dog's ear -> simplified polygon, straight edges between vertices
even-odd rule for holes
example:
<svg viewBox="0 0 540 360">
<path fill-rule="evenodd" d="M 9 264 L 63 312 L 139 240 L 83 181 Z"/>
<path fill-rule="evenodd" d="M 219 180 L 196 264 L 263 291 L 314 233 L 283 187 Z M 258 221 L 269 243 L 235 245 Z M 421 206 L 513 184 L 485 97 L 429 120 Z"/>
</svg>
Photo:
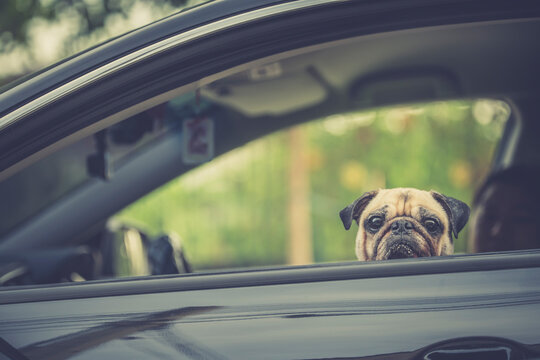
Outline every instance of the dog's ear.
<svg viewBox="0 0 540 360">
<path fill-rule="evenodd" d="M 355 200 L 352 204 L 341 210 L 339 214 L 344 226 L 346 230 L 349 230 L 353 219 L 358 222 L 361 214 L 365 208 L 373 198 L 377 195 L 378 191 L 372 191 L 364 193 L 360 198 Z"/>
<path fill-rule="evenodd" d="M 448 215 L 450 221 L 451 231 L 455 238 L 458 239 L 458 234 L 463 228 L 466 224 L 469 218 L 470 212 L 469 206 L 465 203 L 457 199 L 450 197 L 444 195 L 439 193 L 432 190 L 430 192 L 436 201 L 440 203 L 443 208 Z"/>
</svg>

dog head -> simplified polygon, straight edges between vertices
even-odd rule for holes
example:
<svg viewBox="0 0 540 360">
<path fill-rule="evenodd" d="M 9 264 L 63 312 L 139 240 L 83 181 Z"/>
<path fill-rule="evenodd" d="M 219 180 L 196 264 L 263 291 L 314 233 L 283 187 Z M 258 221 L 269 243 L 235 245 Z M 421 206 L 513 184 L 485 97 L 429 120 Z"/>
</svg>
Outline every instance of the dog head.
<svg viewBox="0 0 540 360">
<path fill-rule="evenodd" d="M 470 211 L 469 207 L 461 201 L 441 194 L 434 191 L 423 191 L 411 188 L 398 188 L 394 189 L 384 189 L 368 192 L 364 194 L 340 212 L 341 219 L 346 230 L 350 228 L 353 219 L 360 226 L 356 238 L 356 254 L 359 260 L 381 260 L 403 258 L 448 255 L 453 253 L 453 235 L 455 239 L 468 221 Z"/>
</svg>

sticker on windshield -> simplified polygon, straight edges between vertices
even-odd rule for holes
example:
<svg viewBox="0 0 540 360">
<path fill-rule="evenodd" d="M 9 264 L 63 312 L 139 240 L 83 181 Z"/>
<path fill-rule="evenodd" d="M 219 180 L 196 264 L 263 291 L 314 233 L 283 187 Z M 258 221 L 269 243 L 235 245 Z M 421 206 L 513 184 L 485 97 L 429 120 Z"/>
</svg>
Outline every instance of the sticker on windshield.
<svg viewBox="0 0 540 360">
<path fill-rule="evenodd" d="M 212 159 L 214 155 L 214 125 L 212 119 L 205 117 L 196 117 L 198 118 L 184 120 L 183 125 L 183 162 L 187 164 L 198 164 L 206 162 Z"/>
</svg>

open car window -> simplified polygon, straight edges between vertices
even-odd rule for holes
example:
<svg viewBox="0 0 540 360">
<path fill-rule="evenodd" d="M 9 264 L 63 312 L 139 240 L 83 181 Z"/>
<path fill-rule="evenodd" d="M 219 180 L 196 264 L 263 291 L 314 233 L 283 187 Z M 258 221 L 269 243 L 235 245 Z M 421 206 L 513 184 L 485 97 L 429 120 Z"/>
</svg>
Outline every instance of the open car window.
<svg viewBox="0 0 540 360">
<path fill-rule="evenodd" d="M 347 233 L 339 218 L 339 211 L 365 192 L 381 188 L 412 187 L 428 190 L 432 189 L 470 203 L 475 190 L 489 170 L 495 147 L 509 114 L 509 106 L 498 100 L 478 99 L 447 101 L 376 108 L 364 111 L 346 112 L 323 117 L 308 123 L 278 131 L 261 139 L 255 140 L 218 157 L 172 181 L 136 202 L 115 216 L 115 221 L 132 225 L 155 237 L 162 233 L 175 233 L 181 238 L 187 254 L 195 269 L 204 269 L 353 260 L 356 225 Z M 208 131 L 208 124 L 219 128 L 219 114 L 207 115 L 201 112 L 201 131 Z M 468 231 L 467 227 L 455 242 L 455 253 L 467 253 Z M 201 138 L 202 143 L 213 141 L 221 132 L 212 130 L 213 134 Z"/>
</svg>

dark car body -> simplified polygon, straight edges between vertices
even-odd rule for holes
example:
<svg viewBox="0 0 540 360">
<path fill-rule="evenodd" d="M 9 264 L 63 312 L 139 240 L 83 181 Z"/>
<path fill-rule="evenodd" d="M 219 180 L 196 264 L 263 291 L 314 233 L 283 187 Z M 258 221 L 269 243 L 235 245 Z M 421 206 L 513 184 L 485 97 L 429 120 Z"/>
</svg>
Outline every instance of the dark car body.
<svg viewBox="0 0 540 360">
<path fill-rule="evenodd" d="M 468 256 L 413 261 L 407 260 L 367 264 L 354 263 L 174 277 L 166 277 L 6 290 L 2 294 L 2 337 L 31 359 L 86 358 L 176 358 L 361 359 L 412 359 L 437 358 L 437 353 L 451 352 L 454 358 L 505 358 L 507 352 L 513 358 L 537 358 L 539 349 L 537 316 L 539 304 L 538 252 Z"/>
<path fill-rule="evenodd" d="M 119 167 L 111 180 L 90 179 L 76 189 L 3 227 L 0 244 L 1 282 L 29 270 L 34 284 L 0 288 L 0 357 L 15 359 L 175 358 L 354 359 L 530 359 L 540 358 L 540 250 L 533 250 L 361 263 L 340 263 L 94 281 L 43 285 L 37 278 L 62 278 L 55 271 L 70 270 L 85 261 L 85 254 L 44 253 L 48 248 L 89 243 L 111 215 L 157 187 L 194 167 L 180 162 L 175 134 L 162 136 L 160 144 Z M 486 97 L 505 99 L 513 109 L 491 167 L 540 163 L 540 150 L 537 142 L 540 89 L 540 45 L 540 4 L 535 1 L 325 1 L 321 0 L 269 1 L 226 0 L 213 2 L 180 13 L 86 51 L 6 89 L 0 96 L 0 192 L 12 203 L 17 201 L 17 184 L 25 176 L 38 180 L 42 174 L 37 166 L 46 156 L 185 91 L 208 86 L 203 94 L 210 97 L 214 89 L 242 89 L 242 80 L 233 76 L 239 71 L 263 65 L 274 58 L 282 59 L 291 75 L 316 82 L 324 93 L 322 100 L 307 99 L 304 107 L 284 107 L 274 113 L 257 112 L 267 101 L 254 102 L 230 120 L 215 148 L 218 155 L 272 131 L 336 111 L 415 101 Z M 60 266 L 40 265 L 37 256 Z M 286 63 L 296 54 L 308 54 L 296 62 Z M 307 89 L 292 87 L 289 98 Z M 221 101 L 227 107 L 236 104 L 234 97 Z M 408 91 L 390 91 L 406 84 Z M 343 62 L 328 61 L 330 54 Z"/>
</svg>

